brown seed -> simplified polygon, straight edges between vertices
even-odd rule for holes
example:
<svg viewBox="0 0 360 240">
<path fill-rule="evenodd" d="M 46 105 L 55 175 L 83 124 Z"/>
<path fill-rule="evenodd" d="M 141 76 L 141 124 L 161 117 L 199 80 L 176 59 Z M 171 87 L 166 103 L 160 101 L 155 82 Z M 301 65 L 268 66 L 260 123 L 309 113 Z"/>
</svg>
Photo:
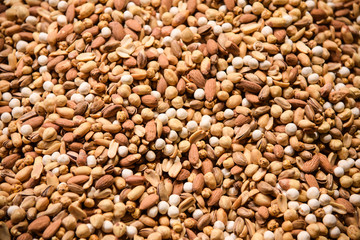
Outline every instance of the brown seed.
<svg viewBox="0 0 360 240">
<path fill-rule="evenodd" d="M 211 102 L 214 98 L 216 94 L 216 79 L 212 78 L 210 79 L 208 79 L 205 84 L 205 90 L 204 88 L 205 93 L 205 97 L 207 101 Z"/>
<path fill-rule="evenodd" d="M 139 209 L 141 210 L 145 210 L 150 208 L 156 204 L 157 204 L 159 200 L 159 196 L 156 194 L 152 194 L 148 196 L 143 199 L 140 203 Z"/>
<path fill-rule="evenodd" d="M 103 176 L 99 179 L 97 180 L 95 184 L 95 188 L 98 189 L 102 190 L 109 187 L 113 184 L 114 180 L 114 177 L 110 175 L 105 175 Z"/>
<path fill-rule="evenodd" d="M 45 230 L 42 235 L 42 236 L 44 239 L 48 239 L 55 235 L 59 228 L 60 228 L 61 224 L 61 219 L 59 219 L 55 221 L 50 224 Z"/>
<path fill-rule="evenodd" d="M 221 197 L 223 192 L 221 188 L 218 188 L 216 189 L 212 192 L 210 197 L 208 201 L 207 200 L 207 205 L 211 207 L 212 206 L 218 203 Z"/>
<path fill-rule="evenodd" d="M 125 23 L 130 29 L 135 31 L 138 32 L 142 29 L 142 27 L 140 23 L 134 19 L 129 19 L 125 21 Z"/>
<path fill-rule="evenodd" d="M 49 226 L 50 222 L 50 218 L 47 216 L 42 216 L 38 218 L 37 218 L 32 222 L 29 224 L 28 229 L 29 231 L 39 233 L 44 230 Z"/>
</svg>

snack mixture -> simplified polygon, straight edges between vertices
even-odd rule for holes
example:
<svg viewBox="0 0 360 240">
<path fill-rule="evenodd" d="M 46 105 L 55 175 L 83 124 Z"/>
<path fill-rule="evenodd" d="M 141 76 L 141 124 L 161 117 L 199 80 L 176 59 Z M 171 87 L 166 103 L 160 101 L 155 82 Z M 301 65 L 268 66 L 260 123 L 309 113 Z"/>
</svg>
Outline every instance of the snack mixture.
<svg viewBox="0 0 360 240">
<path fill-rule="evenodd" d="M 240 0 L 132 0 L 5 0 L 0 5 L 0 218 L 0 240 L 70 240 L 74 239 L 197 240 L 325 240 L 329 239 L 360 240 L 360 53 L 359 49 L 360 15 L 360 1 Z"/>
</svg>

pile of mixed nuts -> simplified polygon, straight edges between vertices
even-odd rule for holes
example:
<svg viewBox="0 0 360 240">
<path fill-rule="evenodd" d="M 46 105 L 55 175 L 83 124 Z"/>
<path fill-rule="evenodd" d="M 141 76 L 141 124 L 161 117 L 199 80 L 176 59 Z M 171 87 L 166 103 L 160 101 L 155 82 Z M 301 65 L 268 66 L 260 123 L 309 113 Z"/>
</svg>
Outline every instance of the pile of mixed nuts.
<svg viewBox="0 0 360 240">
<path fill-rule="evenodd" d="M 195 240 L 325 240 L 329 239 L 360 240 L 360 40 L 360 4 L 358 0 L 264 0 L 260 1 L 248 0 L 92 0 L 5 0 L 0 5 L 0 218 L 0 239 L 5 240 L 49 239 L 53 240 L 96 239 L 112 240 L 132 238 L 138 240 L 186 239 Z"/>
</svg>

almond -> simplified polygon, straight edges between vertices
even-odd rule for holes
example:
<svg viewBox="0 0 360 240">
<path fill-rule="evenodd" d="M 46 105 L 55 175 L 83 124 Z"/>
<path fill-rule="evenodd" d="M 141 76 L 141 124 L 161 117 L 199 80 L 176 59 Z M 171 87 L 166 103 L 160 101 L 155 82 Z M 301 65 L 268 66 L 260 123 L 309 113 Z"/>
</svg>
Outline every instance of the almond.
<svg viewBox="0 0 360 240">
<path fill-rule="evenodd" d="M 190 175 L 190 172 L 189 171 L 185 169 L 181 169 L 179 173 L 176 178 L 177 181 L 183 181 L 187 179 Z"/>
<path fill-rule="evenodd" d="M 243 88 L 247 92 L 255 93 L 256 94 L 260 92 L 262 88 L 261 87 L 259 84 L 249 81 L 245 80 L 243 80 L 237 85 Z"/>
<path fill-rule="evenodd" d="M 115 139 L 118 143 L 119 141 L 120 146 L 128 146 L 129 144 L 128 139 L 123 133 L 119 133 L 115 135 Z"/>
<path fill-rule="evenodd" d="M 307 104 L 305 101 L 298 99 L 287 99 L 287 100 L 291 105 L 293 109 L 296 109 L 300 107 L 300 108 L 304 108 Z"/>
<path fill-rule="evenodd" d="M 159 199 L 159 196 L 156 194 L 152 194 L 148 196 L 143 199 L 140 203 L 139 209 L 141 210 L 145 210 L 150 208 L 158 203 Z"/>
<path fill-rule="evenodd" d="M 131 186 L 135 186 L 144 184 L 146 181 L 146 180 L 144 176 L 135 175 L 131 175 L 133 176 L 130 176 L 125 179 L 126 183 L 130 185 Z"/>
<path fill-rule="evenodd" d="M 57 125 L 61 127 L 70 128 L 71 128 L 75 127 L 75 123 L 71 120 L 70 120 L 63 118 L 59 118 L 55 119 L 54 123 Z"/>
<path fill-rule="evenodd" d="M 197 223 L 197 227 L 200 231 L 204 229 L 203 228 L 209 225 L 211 221 L 211 217 L 210 213 L 206 213 L 208 214 L 205 214 L 201 217 L 200 218 Z M 220 197 L 219 198 L 220 200 Z"/>
<path fill-rule="evenodd" d="M 101 37 L 103 36 L 99 36 L 97 37 L 92 41 L 91 46 L 92 49 L 98 48 L 103 45 L 104 45 L 106 41 L 105 38 Z"/>
<path fill-rule="evenodd" d="M 267 219 L 269 217 L 269 213 L 268 208 L 264 206 L 260 206 L 258 209 L 258 211 L 257 211 L 259 214 L 263 219 Z"/>
<path fill-rule="evenodd" d="M 202 166 L 201 169 L 203 174 L 205 174 L 209 172 L 212 172 L 213 170 L 213 162 L 211 160 L 207 159 L 202 162 Z"/>
<path fill-rule="evenodd" d="M 252 14 L 244 14 L 239 18 L 239 22 L 243 24 L 249 23 L 254 21 L 258 18 L 254 15 Z"/>
<path fill-rule="evenodd" d="M 70 70 L 72 66 L 70 61 L 69 60 L 65 60 L 60 62 L 55 66 L 55 72 L 60 73 L 65 73 Z"/>
<path fill-rule="evenodd" d="M 132 165 L 136 163 L 136 162 L 140 160 L 141 156 L 141 154 L 131 154 L 133 155 L 128 155 L 128 156 L 120 160 L 119 164 L 123 167 L 127 167 Z"/>
<path fill-rule="evenodd" d="M 93 114 L 97 112 L 103 108 L 105 104 L 104 101 L 100 100 L 97 100 L 93 102 L 90 106 L 90 114 Z"/>
<path fill-rule="evenodd" d="M 156 138 L 156 124 L 154 120 L 150 120 L 152 121 L 147 122 L 145 128 L 145 137 L 146 141 L 150 142 L 155 140 Z"/>
<path fill-rule="evenodd" d="M 191 70 L 188 74 L 188 79 L 193 82 L 194 82 L 196 86 L 200 88 L 204 88 L 205 86 L 205 79 L 201 72 L 199 71 L 201 70 L 194 69 L 196 70 Z"/>
<path fill-rule="evenodd" d="M 44 121 L 44 117 L 42 116 L 36 116 L 38 117 L 34 117 L 29 119 L 22 123 L 22 125 L 29 125 L 34 129 L 35 129 L 41 126 Z"/>
<path fill-rule="evenodd" d="M 76 160 L 77 165 L 80 166 L 86 166 L 87 159 L 87 155 L 85 151 L 86 150 L 80 149 L 79 154 Z"/>
<path fill-rule="evenodd" d="M 284 42 L 286 35 L 286 31 L 283 29 L 277 29 L 274 31 L 274 35 L 279 43 L 280 43 Z"/>
<path fill-rule="evenodd" d="M 78 175 L 73 177 L 72 177 L 68 179 L 67 183 L 70 184 L 79 184 L 77 185 L 83 184 L 89 180 L 89 176 L 83 175 Z"/>
<path fill-rule="evenodd" d="M 233 11 L 233 10 L 235 6 L 235 1 L 233 0 L 224 0 L 224 2 L 228 11 Z"/>
<path fill-rule="evenodd" d="M 193 192 L 198 193 L 196 194 L 200 194 L 204 187 L 205 182 L 204 179 L 204 175 L 201 173 L 200 173 L 196 175 L 193 181 L 193 189 L 192 187 Z"/>
<path fill-rule="evenodd" d="M 315 154 L 312 159 L 308 161 L 303 164 L 302 169 L 305 173 L 311 173 L 318 169 L 318 168 L 320 164 L 320 158 L 318 154 Z"/>
<path fill-rule="evenodd" d="M 235 166 L 231 168 L 230 172 L 232 175 L 236 175 L 241 173 L 243 170 L 243 168 L 238 166 Z"/>
<path fill-rule="evenodd" d="M 120 41 L 121 40 L 126 36 L 124 35 L 126 35 L 123 27 L 119 22 L 115 21 L 109 23 L 109 26 L 112 31 L 112 33 L 115 39 Z M 126 2 L 125 1 L 125 0 L 122 1 Z M 123 0 L 121 0 L 119 0 L 121 1 Z"/>
<path fill-rule="evenodd" d="M 120 11 L 124 8 L 128 1 L 126 0 L 114 0 L 113 3 L 114 1 L 114 5 L 116 9 L 116 10 Z"/>
<path fill-rule="evenodd" d="M 315 187 L 319 189 L 318 181 L 317 180 L 313 175 L 309 174 L 305 174 L 305 179 L 307 183 L 309 186 L 310 187 Z"/>
<path fill-rule="evenodd" d="M 182 50 L 178 41 L 174 40 L 171 43 L 171 48 L 172 52 L 174 55 L 175 56 L 179 59 L 181 58 L 182 54 Z"/>
<path fill-rule="evenodd" d="M 72 33 L 74 29 L 73 24 L 68 24 L 66 25 L 60 29 L 58 33 L 57 34 L 56 39 L 57 37 L 57 41 L 61 41 L 65 40 L 68 35 L 70 35 L 70 33 Z"/>
<path fill-rule="evenodd" d="M 180 78 L 178 82 L 176 87 L 178 91 L 179 94 L 184 94 L 186 89 L 186 83 L 184 79 L 182 78 Z"/>
<path fill-rule="evenodd" d="M 165 54 L 160 54 L 158 58 L 158 62 L 161 68 L 166 69 L 169 65 L 169 61 L 166 56 Z"/>
<path fill-rule="evenodd" d="M 0 109 L 0 114 L 7 112 L 9 113 L 13 110 L 8 106 L 1 106 Z"/>
<path fill-rule="evenodd" d="M 164 95 L 168 85 L 166 80 L 164 79 L 166 78 L 161 77 L 158 82 L 157 87 L 157 91 L 162 95 Z"/>
<path fill-rule="evenodd" d="M 176 27 L 182 24 L 186 21 L 188 17 L 190 12 L 188 11 L 190 10 L 184 10 L 186 11 L 181 11 L 175 15 L 172 21 L 172 26 L 175 27 Z"/>
<path fill-rule="evenodd" d="M 289 74 L 289 82 L 292 83 L 296 81 L 298 74 L 298 68 L 296 67 L 292 69 Z"/>
<path fill-rule="evenodd" d="M 117 112 L 121 110 L 121 106 L 119 105 L 110 105 L 106 107 L 102 110 L 103 117 L 105 118 L 109 118 L 115 116 Z"/>
<path fill-rule="evenodd" d="M 32 222 L 30 223 L 28 227 L 28 231 L 33 232 L 40 233 L 48 227 L 50 223 L 50 218 L 47 216 L 42 216 L 37 218 Z"/>
<path fill-rule="evenodd" d="M 216 41 L 212 39 L 210 39 L 207 41 L 206 48 L 207 50 L 210 55 L 213 55 L 218 53 L 218 45 Z"/>
<path fill-rule="evenodd" d="M 197 235 L 191 230 L 192 229 L 186 228 L 186 233 L 189 239 L 189 240 L 193 240 L 197 239 Z"/>
<path fill-rule="evenodd" d="M 14 166 L 16 161 L 22 157 L 18 154 L 12 154 L 8 156 L 7 156 L 1 161 L 1 165 L 5 168 L 10 169 Z"/>
<path fill-rule="evenodd" d="M 322 9 L 316 8 L 311 11 L 311 16 L 315 19 L 313 20 L 318 21 L 326 18 L 327 16 L 326 12 Z"/>
<path fill-rule="evenodd" d="M 217 188 L 213 191 L 212 191 L 211 195 L 207 202 L 207 205 L 211 207 L 212 206 L 216 205 L 219 201 L 223 193 L 222 189 L 221 188 Z"/>
<path fill-rule="evenodd" d="M 316 154 L 319 156 L 320 167 L 328 173 L 333 173 L 334 167 L 329 161 L 327 157 L 324 155 L 320 153 Z"/>
<path fill-rule="evenodd" d="M 67 8 L 66 12 L 66 16 L 67 20 L 69 23 L 74 21 L 75 15 L 75 4 L 71 3 L 73 4 L 69 4 L 69 6 Z M 56 41 L 55 42 L 56 44 Z"/>
<path fill-rule="evenodd" d="M 54 236 L 57 232 L 61 225 L 61 221 L 63 220 L 59 219 L 53 222 L 47 227 L 43 233 L 42 237 L 45 239 L 48 239 Z"/>
<path fill-rule="evenodd" d="M 151 95 L 144 95 L 146 96 L 142 96 L 141 99 L 142 103 L 148 107 L 153 108 L 157 107 L 158 105 L 158 99 L 155 97 Z"/>
<path fill-rule="evenodd" d="M 175 181 L 174 185 L 173 186 L 173 190 L 172 194 L 174 194 L 181 195 L 181 194 L 183 191 L 183 185 L 185 185 L 181 182 Z"/>
<path fill-rule="evenodd" d="M 241 126 L 245 124 L 250 123 L 252 119 L 251 118 L 250 116 L 246 116 L 242 114 L 240 114 L 236 117 L 235 121 L 235 125 L 237 126 Z"/>
<path fill-rule="evenodd" d="M 114 182 L 114 177 L 110 175 L 105 175 L 103 176 L 99 179 L 96 181 L 95 188 L 98 189 L 102 190 L 107 188 L 111 186 Z"/>
<path fill-rule="evenodd" d="M 189 160 L 190 163 L 195 166 L 196 165 L 198 164 L 199 160 L 199 152 L 197 147 L 196 144 L 192 144 L 190 148 L 188 156 Z"/>
<path fill-rule="evenodd" d="M 134 122 L 130 120 L 126 120 L 122 125 L 123 129 L 124 129 L 128 131 L 132 130 L 136 127 L 135 126 Z"/>
<path fill-rule="evenodd" d="M 205 96 L 206 100 L 210 102 L 215 98 L 216 92 L 216 80 L 215 78 L 211 78 L 206 81 L 204 90 L 205 92 Z"/>
<path fill-rule="evenodd" d="M 86 110 L 87 110 L 89 105 L 87 101 L 84 101 L 80 102 L 76 105 L 74 113 L 74 115 L 81 115 L 81 116 L 85 114 Z"/>
<path fill-rule="evenodd" d="M 33 238 L 30 233 L 24 233 L 22 234 L 15 239 L 17 240 L 33 240 Z"/>
<path fill-rule="evenodd" d="M 125 21 L 126 26 L 127 26 L 132 30 L 136 32 L 140 32 L 142 28 L 141 24 L 136 20 L 134 19 L 129 19 Z"/>
<path fill-rule="evenodd" d="M 161 6 L 167 7 L 166 8 L 166 10 L 169 11 L 172 5 L 172 0 L 161 0 Z"/>
<path fill-rule="evenodd" d="M 197 1 L 195 0 L 188 0 L 187 3 L 187 10 L 188 10 L 190 14 L 192 14 L 196 11 Z"/>
</svg>

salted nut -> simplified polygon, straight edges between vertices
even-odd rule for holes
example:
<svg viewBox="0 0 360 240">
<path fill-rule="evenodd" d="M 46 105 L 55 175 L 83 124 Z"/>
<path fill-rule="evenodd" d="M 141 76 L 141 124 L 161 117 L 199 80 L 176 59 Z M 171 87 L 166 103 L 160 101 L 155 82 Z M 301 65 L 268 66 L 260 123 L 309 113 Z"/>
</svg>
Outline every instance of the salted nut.
<svg viewBox="0 0 360 240">
<path fill-rule="evenodd" d="M 75 239 L 196 240 L 292 240 L 329 239 L 360 240 L 360 55 L 359 50 L 360 6 L 358 1 L 272 0 L 257 1 L 237 0 L 210 1 L 198 0 L 88 0 L 9 0 L 0 2 L 0 240 L 52 239 L 71 240 Z"/>
</svg>

